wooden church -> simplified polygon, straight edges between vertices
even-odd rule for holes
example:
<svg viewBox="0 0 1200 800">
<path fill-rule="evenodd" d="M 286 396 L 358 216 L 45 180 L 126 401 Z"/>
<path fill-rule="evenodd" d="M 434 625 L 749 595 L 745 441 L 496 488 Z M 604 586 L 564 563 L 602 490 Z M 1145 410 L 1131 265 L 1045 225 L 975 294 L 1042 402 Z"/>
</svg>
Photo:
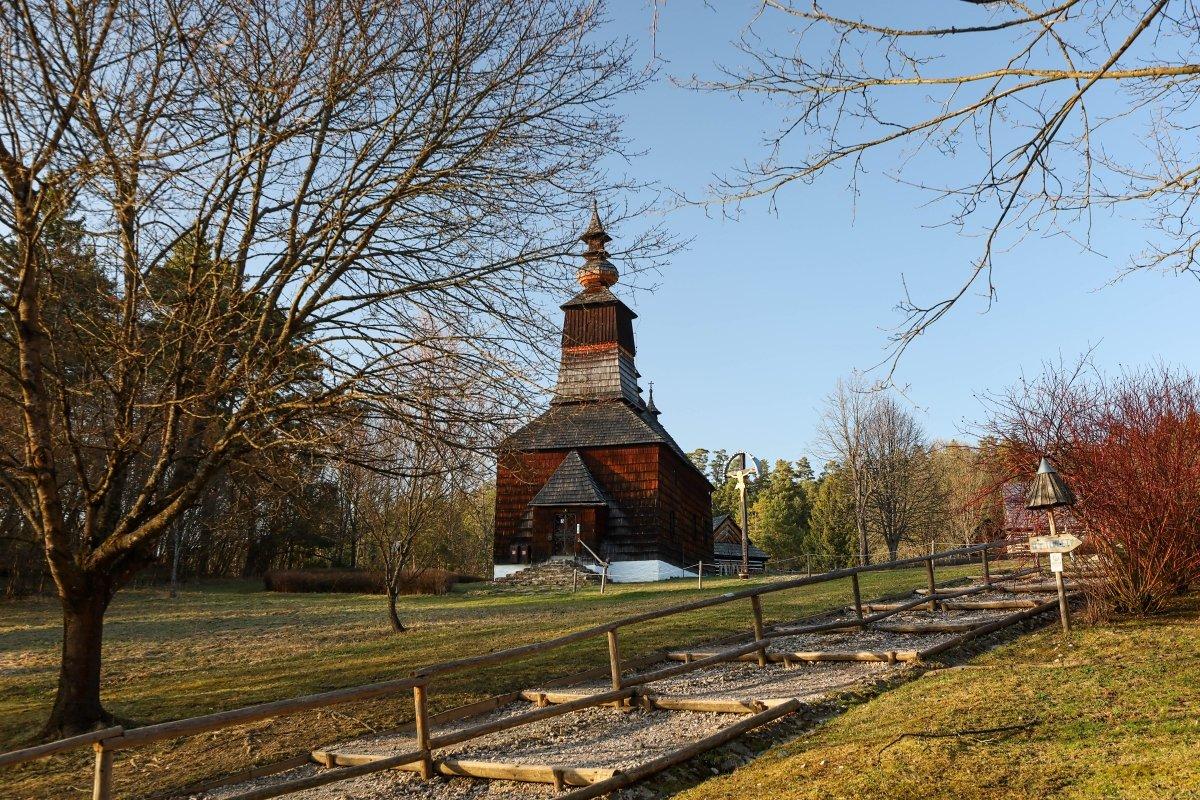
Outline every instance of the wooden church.
<svg viewBox="0 0 1200 800">
<path fill-rule="evenodd" d="M 610 290 L 620 277 L 605 248 L 610 239 L 596 212 L 581 239 L 586 244 L 585 261 L 577 276 L 583 290 L 565 304 L 561 359 L 556 389 L 547 411 L 503 441 L 498 451 L 494 549 L 496 578 L 553 558 L 590 558 L 592 553 L 609 563 L 609 578 L 616 581 L 656 580 L 687 575 L 686 568 L 712 557 L 711 486 L 661 424 L 651 389 L 648 401 L 643 400 L 636 369 L 633 324 L 636 314 Z"/>
</svg>

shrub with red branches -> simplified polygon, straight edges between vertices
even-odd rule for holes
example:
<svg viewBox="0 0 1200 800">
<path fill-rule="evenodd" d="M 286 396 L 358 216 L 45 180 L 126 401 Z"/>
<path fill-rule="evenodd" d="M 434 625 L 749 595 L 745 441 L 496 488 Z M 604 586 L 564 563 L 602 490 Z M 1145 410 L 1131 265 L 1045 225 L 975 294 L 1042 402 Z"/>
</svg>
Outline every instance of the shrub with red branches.
<svg viewBox="0 0 1200 800">
<path fill-rule="evenodd" d="M 1087 583 L 1092 600 L 1103 610 L 1144 614 L 1159 610 L 1168 598 L 1200 580 L 1200 386 L 1193 376 L 1163 367 L 1125 373 L 1115 378 L 1100 377 L 1081 362 L 1073 368 L 1052 365 L 1035 381 L 1023 381 L 993 402 L 989 432 L 1003 443 L 996 453 L 1002 470 L 1011 478 L 1029 478 L 1041 455 L 1048 455 L 1079 498 L 1073 513 L 1084 528 L 1090 550 L 1098 556 L 1099 580 Z"/>
</svg>

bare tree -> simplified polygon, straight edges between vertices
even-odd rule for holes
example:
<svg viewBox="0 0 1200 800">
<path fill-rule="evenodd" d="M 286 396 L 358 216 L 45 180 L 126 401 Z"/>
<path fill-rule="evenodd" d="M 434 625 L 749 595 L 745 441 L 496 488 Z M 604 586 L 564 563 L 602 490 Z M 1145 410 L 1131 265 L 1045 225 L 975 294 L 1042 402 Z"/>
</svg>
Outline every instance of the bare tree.
<svg viewBox="0 0 1200 800">
<path fill-rule="evenodd" d="M 834 390 L 826 399 L 818 429 L 818 448 L 827 459 L 837 462 L 845 471 L 851 489 L 860 565 L 870 564 L 870 546 L 868 510 L 873 492 L 872 473 L 867 468 L 867 444 L 865 440 L 868 419 L 874 401 L 861 375 L 856 373 L 846 380 L 839 379 Z"/>
<path fill-rule="evenodd" d="M 388 617 L 394 631 L 403 632 L 405 628 L 396 608 L 404 570 L 417 571 L 414 555 L 419 536 L 436 534 L 436 530 L 446 524 L 449 503 L 453 489 L 454 472 L 438 460 L 438 449 L 426 440 L 412 443 L 394 455 L 405 459 L 407 472 L 367 472 L 362 475 L 365 501 L 363 536 L 374 562 L 382 570 L 388 603 Z"/>
<path fill-rule="evenodd" d="M 1125 215 L 1145 219 L 1159 234 L 1144 251 L 1129 253 L 1131 268 L 1153 268 L 1198 276 L 1200 163 L 1192 112 L 1200 82 L 1194 47 L 1200 32 L 1200 13 L 1192 0 L 1009 0 L 945 2 L 920 10 L 927 18 L 916 19 L 911 3 L 857 4 L 849 16 L 833 14 L 815 1 L 763 0 L 758 16 L 736 43 L 746 59 L 716 80 L 695 82 L 696 88 L 769 98 L 787 115 L 766 142 L 766 155 L 713 186 L 713 200 L 730 203 L 757 196 L 775 198 L 780 191 L 838 169 L 846 170 L 853 192 L 859 175 L 893 158 L 895 180 L 928 190 L 946 206 L 946 221 L 982 239 L 981 251 L 949 292 L 932 301 L 904 298 L 905 319 L 894 334 L 894 358 L 973 290 L 994 299 L 993 256 L 1031 233 L 1070 235 L 1087 250 L 1095 211 L 1121 207 Z M 954 183 L 935 183 L 929 165 L 951 159 Z M 772 46 L 785 28 L 792 41 L 783 47 Z"/>
<path fill-rule="evenodd" d="M 917 540 L 931 541 L 944 518 L 946 500 L 942 482 L 931 458 L 929 444 L 922 428 L 913 415 L 901 407 L 895 399 L 882 393 L 870 396 L 868 411 L 863 421 L 861 437 L 863 455 L 862 460 L 871 490 L 867 503 L 869 521 L 887 548 L 890 560 L 896 560 L 901 543 Z"/>
<path fill-rule="evenodd" d="M 892 397 L 875 387 L 868 387 L 858 373 L 847 380 L 839 380 L 835 389 L 827 399 L 818 430 L 818 446 L 826 457 L 837 464 L 849 484 L 861 563 L 870 563 L 870 543 L 874 537 L 887 548 L 890 560 L 895 560 L 900 544 L 920 535 L 932 535 L 943 516 L 946 502 L 943 484 L 932 460 L 929 444 L 918 421 Z"/>
<path fill-rule="evenodd" d="M 422 357 L 396 364 L 392 378 L 398 391 L 408 391 L 410 401 L 420 408 L 415 414 L 388 407 L 393 404 L 406 405 L 396 398 L 384 403 L 380 412 L 368 414 L 356 426 L 361 440 L 347 449 L 347 459 L 368 468 L 348 470 L 360 484 L 357 500 L 362 518 L 363 537 L 383 575 L 391 625 L 397 633 L 406 630 L 397 612 L 397 601 L 405 571 L 418 572 L 427 565 L 418 562 L 417 554 L 429 541 L 445 538 L 458 521 L 457 501 L 479 482 L 495 439 L 491 435 L 495 399 L 488 383 L 472 370 L 461 369 L 453 344 L 437 348 L 422 347 Z"/>
<path fill-rule="evenodd" d="M 944 515 L 946 531 L 964 545 L 992 539 L 998 531 L 1002 516 L 1001 498 L 994 472 L 996 442 L 986 438 L 975 447 L 953 440 L 936 444 L 931 452 L 934 467 L 942 483 L 946 504 Z"/>
<path fill-rule="evenodd" d="M 263 0 L 15 0 L 0 12 L 0 233 L 6 241 L 0 275 L 0 418 L 19 417 L 19 429 L 0 431 L 0 484 L 42 543 L 64 612 L 60 683 L 45 734 L 72 734 L 110 719 L 99 698 L 103 614 L 116 591 L 155 556 L 156 543 L 221 470 L 257 452 L 280 450 L 326 457 L 346 425 L 366 414 L 389 414 L 413 426 L 456 410 L 411 397 L 393 381 L 396 365 L 435 354 L 488 387 L 498 428 L 542 368 L 548 323 L 533 303 L 541 292 L 560 289 L 572 271 L 566 255 L 592 197 L 622 186 L 594 164 L 624 147 L 609 101 L 645 81 L 624 44 L 603 39 L 596 3 L 528 0 L 267 2 Z M 93 291 L 63 294 L 64 272 L 48 234 L 63 220 L 77 220 L 87 237 Z M 645 256 L 663 243 L 654 231 L 634 243 L 628 257 Z M 90 302 L 63 314 L 64 302 L 83 296 Z"/>
</svg>

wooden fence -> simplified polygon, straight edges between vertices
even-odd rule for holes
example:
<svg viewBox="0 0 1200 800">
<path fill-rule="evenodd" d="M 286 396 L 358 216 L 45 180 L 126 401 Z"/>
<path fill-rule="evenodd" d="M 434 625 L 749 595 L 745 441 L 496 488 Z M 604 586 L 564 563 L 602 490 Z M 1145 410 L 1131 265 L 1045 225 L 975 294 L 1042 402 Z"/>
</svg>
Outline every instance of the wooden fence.
<svg viewBox="0 0 1200 800">
<path fill-rule="evenodd" d="M 935 578 L 935 561 L 980 555 L 984 588 L 992 584 L 989 551 L 1007 547 L 1008 542 L 1000 540 L 890 562 L 847 568 L 725 593 L 662 609 L 633 615 L 547 640 L 423 667 L 404 678 L 260 704 L 222 712 L 129 729 L 112 727 L 0 755 L 1 768 L 88 746 L 95 750 L 93 800 L 111 800 L 113 759 L 118 751 L 141 747 L 166 740 L 224 729 L 268 718 L 412 691 L 416 750 L 343 767 L 333 758 L 324 772 L 241 793 L 228 800 L 262 800 L 414 763 L 425 778 L 432 777 L 441 766 L 436 766 L 431 751 L 503 730 L 589 707 L 628 702 L 644 685 L 715 664 L 751 657 L 761 665 L 768 663 L 767 642 L 771 638 L 847 626 L 846 622 L 812 626 L 777 626 L 769 632 L 764 627 L 761 596 L 837 580 L 850 581 L 856 626 L 862 627 L 904 610 L 958 596 L 964 593 L 938 593 Z M 607 640 L 611 690 L 539 707 L 524 713 L 439 735 L 431 730 L 427 688 L 438 676 L 521 659 L 601 636 Z M 675 615 L 741 601 L 748 603 L 755 640 L 627 679 L 623 672 L 618 631 L 625 628 Z M 926 569 L 926 596 L 865 616 L 859 584 L 859 574 L 924 565 Z M 638 778 L 646 765 L 577 790 L 581 797 L 602 788 L 607 792 Z M 743 723 L 782 715 L 783 705 L 759 711 Z M 977 629 L 956 637 L 938 650 L 948 649 L 986 631 Z M 262 768 L 243 773 L 244 780 L 281 770 Z M 308 762 L 308 756 L 277 763 L 290 768 Z M 1034 609 L 1015 616 L 1028 617 Z"/>
</svg>

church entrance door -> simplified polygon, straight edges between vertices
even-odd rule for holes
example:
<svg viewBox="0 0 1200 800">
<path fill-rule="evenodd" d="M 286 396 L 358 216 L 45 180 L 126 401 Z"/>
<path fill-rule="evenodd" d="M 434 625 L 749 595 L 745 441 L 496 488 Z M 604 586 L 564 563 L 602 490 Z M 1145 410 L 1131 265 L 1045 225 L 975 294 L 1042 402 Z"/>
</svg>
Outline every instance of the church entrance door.
<svg viewBox="0 0 1200 800">
<path fill-rule="evenodd" d="M 575 545 L 577 536 L 579 520 L 578 514 L 574 512 L 563 511 L 555 516 L 555 524 L 551 544 L 551 556 L 566 557 L 573 557 L 575 553 Z"/>
</svg>

